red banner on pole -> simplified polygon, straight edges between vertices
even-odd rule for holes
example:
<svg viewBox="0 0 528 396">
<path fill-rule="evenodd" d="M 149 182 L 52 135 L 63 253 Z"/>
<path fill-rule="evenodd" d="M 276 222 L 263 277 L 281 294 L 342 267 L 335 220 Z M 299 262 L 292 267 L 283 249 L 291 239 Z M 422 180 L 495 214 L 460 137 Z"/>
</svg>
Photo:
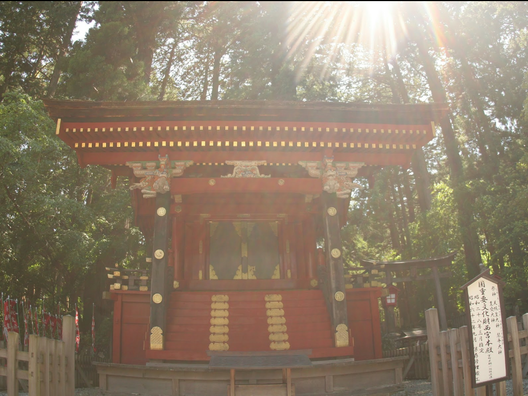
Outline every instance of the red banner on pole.
<svg viewBox="0 0 528 396">
<path fill-rule="evenodd" d="M 17 302 L 14 300 L 8 300 L 7 303 L 7 318 L 8 320 L 7 331 L 11 331 L 14 332 L 19 333 L 19 328 L 17 314 Z M 4 316 L 6 313 L 6 307 L 4 307 Z"/>
<path fill-rule="evenodd" d="M 29 313 L 29 308 L 25 309 L 24 309 L 23 313 L 24 319 L 24 347 L 28 347 L 29 345 L 29 326 L 30 320 L 28 319 Z M 23 305 L 22 305 L 23 307 L 25 306 Z"/>
<path fill-rule="evenodd" d="M 33 329 L 35 334 L 38 336 L 40 335 L 39 332 L 38 312 L 38 309 L 39 308 L 35 307 L 34 316 L 34 325 Z"/>
<path fill-rule="evenodd" d="M 11 325 L 10 314 L 9 304 L 9 300 L 8 298 L 5 302 L 4 300 L 3 309 L 3 314 L 4 318 L 3 329 L 4 339 L 6 339 L 6 341 L 8 337 L 8 333 L 10 330 Z"/>
<path fill-rule="evenodd" d="M 76 313 L 75 318 L 76 336 L 76 350 L 77 354 L 79 351 L 80 343 L 80 339 L 79 320 L 79 314 L 77 305 L 75 305 L 75 309 Z"/>
</svg>

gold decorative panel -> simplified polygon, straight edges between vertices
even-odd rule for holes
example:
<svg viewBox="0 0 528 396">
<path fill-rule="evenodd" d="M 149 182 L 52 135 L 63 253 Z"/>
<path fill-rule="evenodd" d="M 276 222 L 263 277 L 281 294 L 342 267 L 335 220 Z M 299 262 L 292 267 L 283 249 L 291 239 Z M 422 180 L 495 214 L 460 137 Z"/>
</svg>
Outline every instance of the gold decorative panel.
<svg viewBox="0 0 528 396">
<path fill-rule="evenodd" d="M 158 326 L 156 326 L 151 329 L 150 340 L 150 349 L 153 350 L 163 350 L 163 333 L 162 329 Z"/>
<path fill-rule="evenodd" d="M 210 333 L 213 334 L 221 334 L 228 333 L 229 329 L 228 330 L 228 326 L 222 326 L 214 325 L 210 327 Z"/>
<path fill-rule="evenodd" d="M 226 310 L 229 308 L 229 304 L 226 302 L 212 302 L 211 305 L 211 309 L 216 310 Z"/>
<path fill-rule="evenodd" d="M 348 329 L 347 325 L 343 324 L 339 324 L 336 328 L 335 339 L 335 343 L 336 347 L 344 347 L 349 346 L 349 338 Z"/>
<path fill-rule="evenodd" d="M 287 341 L 288 339 L 288 334 L 284 333 L 271 333 L 269 336 L 270 341 Z"/>
<path fill-rule="evenodd" d="M 268 309 L 272 309 L 276 308 L 280 309 L 283 308 L 283 303 L 278 301 L 273 301 L 269 302 L 266 302 L 266 308 Z"/>
<path fill-rule="evenodd" d="M 209 267 L 209 279 L 212 280 L 217 280 L 218 278 L 218 277 L 215 271 L 213 266 L 211 264 Z"/>
<path fill-rule="evenodd" d="M 214 351 L 228 351 L 229 349 L 229 345 L 226 343 L 210 343 L 209 346 L 209 350 Z"/>
<path fill-rule="evenodd" d="M 226 317 L 215 317 L 210 319 L 210 324 L 213 325 L 226 325 L 226 327 L 229 323 L 229 319 Z"/>
<path fill-rule="evenodd" d="M 280 279 L 280 271 L 279 264 L 277 264 L 275 268 L 274 272 L 272 276 L 272 279 Z"/>
<path fill-rule="evenodd" d="M 214 351 L 226 351 L 230 349 L 228 344 L 229 338 L 228 334 L 229 330 L 228 326 L 229 322 L 228 318 L 229 314 L 229 305 L 228 301 L 229 299 L 227 295 L 213 295 L 211 298 L 211 315 L 210 324 L 211 322 L 209 341 L 210 341 L 209 350 Z"/>
<path fill-rule="evenodd" d="M 270 317 L 274 317 L 278 316 L 280 317 L 284 316 L 284 310 L 282 309 L 268 309 L 267 312 L 267 316 Z"/>
<path fill-rule="evenodd" d="M 211 314 L 212 317 L 228 317 L 229 313 L 228 314 L 228 310 L 220 310 L 212 309 Z"/>
<path fill-rule="evenodd" d="M 229 339 L 228 335 L 226 334 L 211 334 L 209 338 L 210 342 L 227 342 Z"/>
<path fill-rule="evenodd" d="M 268 331 L 271 333 L 282 333 L 287 331 L 287 326 L 285 325 L 272 325 L 268 326 Z"/>
<path fill-rule="evenodd" d="M 272 342 L 270 345 L 270 349 L 275 350 L 279 350 L 277 351 L 284 350 L 289 350 L 290 348 L 290 344 L 287 342 Z"/>
<path fill-rule="evenodd" d="M 286 319 L 283 317 L 268 317 L 267 320 L 268 325 L 277 325 L 284 324 L 286 323 Z"/>
<path fill-rule="evenodd" d="M 290 345 L 287 341 L 289 337 L 287 333 L 286 319 L 284 316 L 284 312 L 282 300 L 282 296 L 279 294 L 271 294 L 265 296 L 265 303 L 267 311 L 268 321 L 268 328 L 270 344 L 270 349 L 278 351 L 283 350 L 290 350 Z"/>
</svg>

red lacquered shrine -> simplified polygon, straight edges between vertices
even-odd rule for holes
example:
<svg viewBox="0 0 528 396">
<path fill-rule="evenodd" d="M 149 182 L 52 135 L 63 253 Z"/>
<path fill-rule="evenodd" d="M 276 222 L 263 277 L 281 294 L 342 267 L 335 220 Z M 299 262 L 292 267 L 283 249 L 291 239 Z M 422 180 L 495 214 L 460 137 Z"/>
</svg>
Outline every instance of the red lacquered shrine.
<svg viewBox="0 0 528 396">
<path fill-rule="evenodd" d="M 267 101 L 115 102 L 60 101 L 46 100 L 46 107 L 57 124 L 56 135 L 76 151 L 80 165 L 96 164 L 111 169 L 113 178 L 128 175 L 136 221 L 152 250 L 149 282 L 141 290 L 116 286 L 110 292 L 114 303 L 113 363 L 140 365 L 148 362 L 209 361 L 213 352 L 307 351 L 309 359 L 353 358 L 357 360 L 381 359 L 382 355 L 378 299 L 381 295 L 381 287 L 355 288 L 345 282 L 340 228 L 346 223 L 351 191 L 359 186 L 353 181 L 356 176 L 368 175 L 377 167 L 392 165 L 409 166 L 413 152 L 435 137 L 434 123 L 447 109 L 441 105 L 380 105 Z"/>
</svg>

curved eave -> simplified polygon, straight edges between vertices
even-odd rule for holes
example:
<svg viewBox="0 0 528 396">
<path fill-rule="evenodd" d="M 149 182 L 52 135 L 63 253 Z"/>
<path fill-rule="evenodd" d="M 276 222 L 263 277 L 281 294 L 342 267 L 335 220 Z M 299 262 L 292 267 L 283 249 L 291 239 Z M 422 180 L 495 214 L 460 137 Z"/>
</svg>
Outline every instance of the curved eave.
<svg viewBox="0 0 528 396">
<path fill-rule="evenodd" d="M 104 102 L 82 101 L 60 101 L 47 99 L 44 103 L 51 117 L 56 120 L 60 118 L 67 122 L 119 121 L 125 119 L 132 121 L 208 121 L 260 121 L 293 122 L 300 121 L 313 122 L 370 123 L 402 125 L 407 124 L 426 124 L 439 121 L 441 117 L 447 113 L 448 107 L 444 104 L 435 104 L 376 105 L 357 103 L 289 102 L 273 101 L 186 101 L 140 102 Z"/>
</svg>

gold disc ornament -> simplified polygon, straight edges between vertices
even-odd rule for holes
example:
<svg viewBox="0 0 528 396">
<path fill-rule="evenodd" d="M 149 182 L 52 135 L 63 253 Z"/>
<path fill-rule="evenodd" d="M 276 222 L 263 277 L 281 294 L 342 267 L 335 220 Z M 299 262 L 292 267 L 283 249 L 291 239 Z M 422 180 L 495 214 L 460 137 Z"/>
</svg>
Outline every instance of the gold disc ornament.
<svg viewBox="0 0 528 396">
<path fill-rule="evenodd" d="M 152 296 L 152 301 L 157 304 L 160 304 L 162 302 L 163 298 L 161 294 L 159 293 L 157 293 Z"/>
<path fill-rule="evenodd" d="M 331 255 L 332 257 L 337 259 L 338 258 L 341 256 L 341 253 L 339 249 L 335 248 L 331 250 Z"/>
<path fill-rule="evenodd" d="M 334 296 L 336 301 L 338 301 L 339 302 L 344 300 L 345 296 L 343 292 L 341 291 L 337 291 Z"/>
<path fill-rule="evenodd" d="M 164 253 L 163 250 L 159 249 L 157 249 L 154 253 L 155 258 L 160 260 L 161 259 L 164 257 Z"/>
<path fill-rule="evenodd" d="M 337 209 L 334 207 L 329 207 L 327 210 L 328 215 L 331 216 L 335 216 L 337 213 Z"/>
<path fill-rule="evenodd" d="M 157 210 L 157 214 L 160 218 L 161 217 L 165 216 L 167 212 L 165 208 L 163 207 L 159 207 Z"/>
</svg>

